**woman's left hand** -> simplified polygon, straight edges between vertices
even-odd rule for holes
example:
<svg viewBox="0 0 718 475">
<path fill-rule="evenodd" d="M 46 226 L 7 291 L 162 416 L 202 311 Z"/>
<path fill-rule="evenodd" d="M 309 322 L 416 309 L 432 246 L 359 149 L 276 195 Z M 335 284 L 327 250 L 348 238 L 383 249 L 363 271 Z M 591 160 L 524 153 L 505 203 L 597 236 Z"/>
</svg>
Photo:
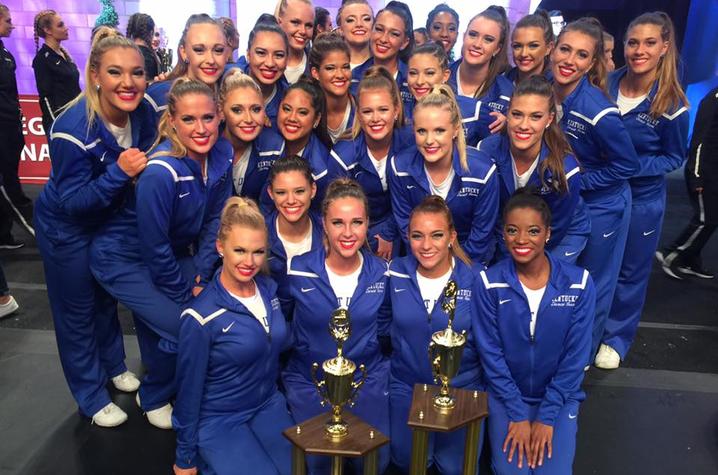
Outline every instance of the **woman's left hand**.
<svg viewBox="0 0 718 475">
<path fill-rule="evenodd" d="M 538 466 L 542 466 L 544 458 L 544 452 L 547 451 L 549 460 L 552 456 L 552 447 L 553 427 L 537 421 L 534 421 L 531 425 L 531 436 L 529 448 L 529 465 L 533 470 Z"/>
<path fill-rule="evenodd" d="M 376 255 L 388 261 L 391 260 L 393 245 L 394 244 L 390 241 L 383 240 L 378 234 L 374 236 L 377 240 L 377 248 Z"/>
<path fill-rule="evenodd" d="M 499 112 L 494 111 L 488 114 L 496 118 L 489 126 L 489 130 L 491 134 L 495 134 L 501 131 L 505 127 L 507 120 L 506 116 Z"/>
</svg>

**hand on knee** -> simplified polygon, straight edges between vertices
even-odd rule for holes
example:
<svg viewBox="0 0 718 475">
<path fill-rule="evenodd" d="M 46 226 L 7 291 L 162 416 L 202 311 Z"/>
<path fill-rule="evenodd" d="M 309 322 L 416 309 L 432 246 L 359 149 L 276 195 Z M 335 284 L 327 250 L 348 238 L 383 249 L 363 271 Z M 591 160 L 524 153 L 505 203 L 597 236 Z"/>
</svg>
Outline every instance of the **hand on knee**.
<svg viewBox="0 0 718 475">
<path fill-rule="evenodd" d="M 543 465 L 544 455 L 546 452 L 549 459 L 552 457 L 552 449 L 553 427 L 542 423 L 538 421 L 534 421 L 531 425 L 531 431 L 530 444 L 528 458 L 529 467 L 533 469 Z"/>
<path fill-rule="evenodd" d="M 508 432 L 502 449 L 505 454 L 508 449 L 508 455 L 507 459 L 510 464 L 513 460 L 515 455 L 518 459 L 518 467 L 523 468 L 524 457 L 528 462 L 530 439 L 531 441 L 531 423 L 527 420 L 516 422 L 509 422 Z"/>
</svg>

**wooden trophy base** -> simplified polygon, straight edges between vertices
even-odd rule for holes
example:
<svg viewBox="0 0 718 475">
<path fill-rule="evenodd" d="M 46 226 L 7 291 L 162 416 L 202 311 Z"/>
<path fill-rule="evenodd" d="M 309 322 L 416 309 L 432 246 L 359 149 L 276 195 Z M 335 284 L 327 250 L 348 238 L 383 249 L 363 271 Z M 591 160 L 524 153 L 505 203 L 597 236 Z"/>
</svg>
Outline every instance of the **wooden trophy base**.
<svg viewBox="0 0 718 475">
<path fill-rule="evenodd" d="M 476 473 L 477 461 L 480 444 L 480 432 L 481 422 L 488 414 L 488 402 L 486 393 L 482 392 L 455 388 L 450 388 L 450 393 L 456 402 L 454 407 L 448 410 L 435 407 L 433 399 L 441 387 L 433 385 L 415 384 L 408 423 L 413 430 L 412 456 L 410 474 L 415 475 L 425 475 L 428 456 L 428 440 L 430 432 L 451 432 L 467 426 L 465 445 L 463 471 L 463 475 L 472 475 Z"/>
<path fill-rule="evenodd" d="M 331 418 L 331 414 L 325 413 L 286 429 L 283 434 L 293 444 L 292 461 L 292 475 L 306 475 L 305 455 L 320 455 L 333 457 L 331 475 L 341 475 L 343 471 L 343 457 L 364 457 L 364 475 L 376 475 L 378 470 L 378 449 L 389 442 L 389 438 L 348 411 L 343 411 L 342 416 L 344 420 L 348 425 L 348 434 L 341 439 L 335 440 L 328 436 L 325 429 L 327 423 Z"/>
</svg>

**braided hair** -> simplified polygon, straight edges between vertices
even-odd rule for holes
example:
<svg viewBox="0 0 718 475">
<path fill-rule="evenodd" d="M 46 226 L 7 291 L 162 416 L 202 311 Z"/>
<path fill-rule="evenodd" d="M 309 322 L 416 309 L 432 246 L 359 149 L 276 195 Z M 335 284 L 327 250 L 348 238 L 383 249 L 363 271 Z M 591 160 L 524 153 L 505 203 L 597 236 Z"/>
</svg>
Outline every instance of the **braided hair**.
<svg viewBox="0 0 718 475">
<path fill-rule="evenodd" d="M 39 38 L 45 39 L 47 35 L 44 29 L 52 27 L 53 18 L 58 14 L 55 10 L 47 9 L 39 12 L 35 15 L 33 25 L 33 34 L 36 54 L 39 49 Z M 67 61 L 72 62 L 72 59 L 66 49 L 59 45 L 60 50 L 65 57 Z"/>
</svg>

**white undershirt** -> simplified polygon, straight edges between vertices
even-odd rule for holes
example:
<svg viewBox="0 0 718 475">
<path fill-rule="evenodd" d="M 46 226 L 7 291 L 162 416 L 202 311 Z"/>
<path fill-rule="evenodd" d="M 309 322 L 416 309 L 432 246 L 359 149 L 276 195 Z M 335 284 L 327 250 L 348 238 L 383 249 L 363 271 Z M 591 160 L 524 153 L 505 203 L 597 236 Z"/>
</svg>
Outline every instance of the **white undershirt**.
<svg viewBox="0 0 718 475">
<path fill-rule="evenodd" d="M 386 166 L 388 155 L 383 157 L 379 159 L 376 159 L 367 147 L 367 152 L 370 159 L 373 164 L 376 171 L 380 179 L 383 191 L 387 191 L 388 186 L 386 176 Z"/>
<path fill-rule="evenodd" d="M 529 168 L 522 174 L 518 174 L 516 166 L 515 160 L 512 155 L 512 166 L 514 178 L 515 190 L 526 186 L 531 176 L 536 169 L 539 161 L 539 157 L 538 155 Z"/>
<path fill-rule="evenodd" d="M 429 174 L 428 170 L 425 169 L 429 183 L 432 195 L 436 195 L 446 199 L 452 183 L 455 176 L 455 172 L 452 166 L 449 173 L 443 182 L 438 185 L 434 183 Z"/>
<path fill-rule="evenodd" d="M 536 290 L 528 289 L 522 282 L 521 284 L 528 301 L 531 314 L 531 318 L 529 327 L 531 338 L 533 339 L 535 332 L 536 321 L 539 308 L 542 299 L 546 289 L 546 286 Z"/>
<path fill-rule="evenodd" d="M 233 182 L 235 186 L 236 192 L 239 195 L 241 195 L 246 174 L 248 167 L 249 158 L 251 154 L 252 150 L 251 144 L 242 154 L 237 162 L 233 164 L 232 174 L 233 178 Z"/>
<path fill-rule="evenodd" d="M 617 103 L 621 115 L 624 115 L 629 112 L 636 107 L 642 102 L 646 99 L 647 95 L 648 94 L 633 98 L 625 96 L 621 93 L 619 88 L 618 94 Z"/>
<path fill-rule="evenodd" d="M 348 101 L 343 119 L 338 128 L 334 129 L 327 127 L 328 132 L 333 143 L 336 143 L 340 136 L 346 131 L 348 124 L 349 117 L 351 112 L 351 101 Z"/>
<path fill-rule="evenodd" d="M 291 242 L 286 240 L 279 231 L 278 218 L 277 220 L 276 227 L 278 236 L 284 248 L 287 258 L 287 264 L 289 265 L 291 259 L 296 256 L 301 255 L 311 250 L 312 244 L 312 221 L 309 222 L 309 230 L 302 240 L 298 242 Z"/>
<path fill-rule="evenodd" d="M 562 104 L 557 104 L 556 107 L 556 118 L 557 122 L 560 122 L 563 116 L 563 108 Z"/>
<path fill-rule="evenodd" d="M 291 84 L 296 83 L 304 72 L 306 68 L 307 58 L 306 53 L 303 53 L 302 61 L 296 66 L 287 66 L 284 74 L 287 81 Z"/>
<path fill-rule="evenodd" d="M 255 294 L 249 297 L 240 297 L 230 292 L 230 295 L 236 299 L 246 307 L 250 312 L 259 322 L 263 327 L 266 333 L 269 333 L 269 326 L 266 308 L 255 282 Z"/>
<path fill-rule="evenodd" d="M 340 308 L 348 308 L 349 304 L 358 284 L 358 280 L 363 266 L 363 257 L 360 253 L 359 255 L 361 263 L 355 271 L 348 275 L 339 275 L 333 272 L 325 262 L 326 273 L 327 272 L 330 284 L 337 298 L 337 303 Z"/>
<path fill-rule="evenodd" d="M 129 119 L 125 127 L 118 127 L 108 122 L 107 125 L 109 131 L 113 135 L 117 142 L 120 147 L 127 149 L 132 146 L 132 133 L 131 122 Z"/>
<path fill-rule="evenodd" d="M 451 267 L 446 274 L 436 278 L 428 278 L 423 276 L 417 271 L 416 275 L 420 293 L 428 314 L 432 312 L 437 302 L 441 299 L 443 291 L 452 273 Z"/>
</svg>

